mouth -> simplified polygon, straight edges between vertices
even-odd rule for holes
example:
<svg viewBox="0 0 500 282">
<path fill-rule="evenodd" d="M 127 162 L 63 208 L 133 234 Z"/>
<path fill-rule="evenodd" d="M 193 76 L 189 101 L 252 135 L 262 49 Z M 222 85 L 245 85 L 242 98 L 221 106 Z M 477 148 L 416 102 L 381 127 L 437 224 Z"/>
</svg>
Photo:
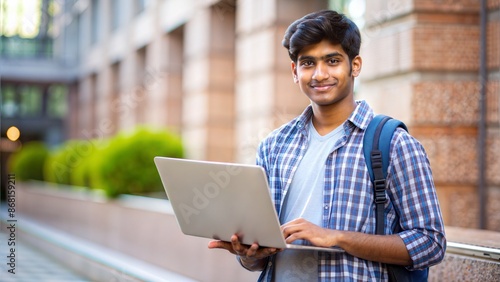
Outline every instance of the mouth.
<svg viewBox="0 0 500 282">
<path fill-rule="evenodd" d="M 312 84 L 310 85 L 314 90 L 322 92 L 322 91 L 326 91 L 332 88 L 337 84 L 335 83 L 331 83 L 327 84 Z"/>
</svg>

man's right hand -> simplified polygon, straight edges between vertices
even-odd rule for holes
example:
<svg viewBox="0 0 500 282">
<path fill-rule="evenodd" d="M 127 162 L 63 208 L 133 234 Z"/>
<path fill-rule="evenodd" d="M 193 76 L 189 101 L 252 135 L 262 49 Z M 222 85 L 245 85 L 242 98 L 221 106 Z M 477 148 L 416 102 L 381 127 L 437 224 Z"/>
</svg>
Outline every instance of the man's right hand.
<svg viewBox="0 0 500 282">
<path fill-rule="evenodd" d="M 208 245 L 208 249 L 224 249 L 240 257 L 241 264 L 249 270 L 254 271 L 258 271 L 264 269 L 266 260 L 269 256 L 273 255 L 282 250 L 281 249 L 264 247 L 260 247 L 256 242 L 251 245 L 246 245 L 241 243 L 239 238 L 236 234 L 231 237 L 231 242 L 229 242 L 218 240 L 210 241 Z"/>
</svg>

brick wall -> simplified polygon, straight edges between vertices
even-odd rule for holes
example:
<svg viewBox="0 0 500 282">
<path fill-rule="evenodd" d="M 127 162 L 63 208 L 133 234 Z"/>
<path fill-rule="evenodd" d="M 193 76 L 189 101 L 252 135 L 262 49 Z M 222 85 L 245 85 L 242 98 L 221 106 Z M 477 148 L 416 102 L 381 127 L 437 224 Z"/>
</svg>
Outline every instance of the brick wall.
<svg viewBox="0 0 500 282">
<path fill-rule="evenodd" d="M 476 71 L 479 67 L 479 30 L 477 25 L 459 24 L 456 23 L 436 25 L 435 23 L 425 23 L 416 27 L 413 31 L 414 36 L 413 43 L 414 51 L 413 56 L 414 66 L 417 70 L 428 71 Z"/>
<path fill-rule="evenodd" d="M 479 224 L 478 165 L 478 123 L 480 116 L 479 102 L 481 85 L 479 80 L 480 34 L 480 2 L 475 0 L 440 1 L 422 0 L 404 1 L 378 0 L 367 3 L 367 24 L 364 34 L 365 49 L 362 54 L 365 64 L 361 78 L 363 87 L 358 95 L 372 104 L 376 111 L 393 115 L 409 124 L 411 133 L 422 142 L 429 156 L 446 225 L 477 228 Z M 489 229 L 500 230 L 500 138 L 500 74 L 500 0 L 490 0 L 487 33 L 487 63 L 489 74 L 487 89 L 486 181 L 487 185 L 486 224 Z"/>
</svg>

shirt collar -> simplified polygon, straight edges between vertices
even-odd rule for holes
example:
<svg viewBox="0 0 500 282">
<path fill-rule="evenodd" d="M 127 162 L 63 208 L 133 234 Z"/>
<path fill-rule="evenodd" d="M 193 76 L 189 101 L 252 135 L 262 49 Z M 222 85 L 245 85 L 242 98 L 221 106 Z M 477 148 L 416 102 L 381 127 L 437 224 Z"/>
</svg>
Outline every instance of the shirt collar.
<svg viewBox="0 0 500 282">
<path fill-rule="evenodd" d="M 347 120 L 351 122 L 355 126 L 361 129 L 365 130 L 373 116 L 373 111 L 370 107 L 367 102 L 363 100 L 358 100 L 360 101 L 356 101 L 357 106 L 350 116 Z M 306 128 L 309 121 L 313 115 L 312 105 L 308 105 L 306 108 L 298 118 L 296 122 L 296 126 L 302 130 Z"/>
<path fill-rule="evenodd" d="M 302 113 L 298 118 L 295 124 L 301 130 L 305 130 L 309 121 L 312 118 L 313 114 L 312 105 L 308 105 Z M 306 131 L 301 131 L 304 132 Z"/>
<path fill-rule="evenodd" d="M 353 125 L 363 130 L 365 130 L 373 117 L 374 114 L 373 111 L 366 101 L 362 100 L 358 101 L 356 101 L 357 106 L 348 119 Z"/>
</svg>

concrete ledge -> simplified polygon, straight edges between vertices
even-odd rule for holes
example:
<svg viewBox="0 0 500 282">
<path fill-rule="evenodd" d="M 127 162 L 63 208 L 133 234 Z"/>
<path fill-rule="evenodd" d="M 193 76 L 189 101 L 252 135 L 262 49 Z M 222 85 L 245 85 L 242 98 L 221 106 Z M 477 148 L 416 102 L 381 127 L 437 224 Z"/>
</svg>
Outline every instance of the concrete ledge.
<svg viewBox="0 0 500 282">
<path fill-rule="evenodd" d="M 500 274 L 500 263 L 492 261 L 471 257 L 450 253 L 446 253 L 445 257 L 442 263 L 430 269 L 429 277 L 429 281 L 434 281 L 438 282 L 445 281 L 498 281 Z"/>
<path fill-rule="evenodd" d="M 41 225 L 26 218 L 19 218 L 16 231 L 22 241 L 45 253 L 76 272 L 94 281 L 178 281 L 191 282 L 196 280 L 184 276 L 144 262 L 109 249 L 56 230 Z"/>
<path fill-rule="evenodd" d="M 18 223 L 21 225 L 25 219 L 74 238 L 77 238 L 103 248 L 101 254 L 112 251 L 162 269 L 167 272 L 176 273 L 184 277 L 189 277 L 195 280 L 228 282 L 237 281 L 256 281 L 260 273 L 247 271 L 239 265 L 234 256 L 223 250 L 211 250 L 207 247 L 209 239 L 187 236 L 182 233 L 173 214 L 170 201 L 143 197 L 122 197 L 118 199 L 110 200 L 85 190 L 80 191 L 68 188 L 62 189 L 43 183 L 16 183 L 16 215 L 24 220 Z"/>
<path fill-rule="evenodd" d="M 500 246 L 500 233 L 491 231 L 447 226 L 446 231 L 447 240 L 449 244 L 444 260 L 439 264 L 430 269 L 429 277 L 429 281 L 497 281 L 500 276 L 500 261 L 496 255 L 492 256 L 482 255 L 476 251 L 471 251 L 467 250 L 467 246 L 472 248 L 478 246 L 482 247 L 486 250 L 496 249 L 497 253 Z M 458 244 L 461 248 L 456 248 Z"/>
<path fill-rule="evenodd" d="M 446 226 L 446 236 L 448 241 L 473 245 L 495 248 L 500 250 L 500 232 L 491 231 L 489 230 L 471 229 L 458 227 Z"/>
</svg>

